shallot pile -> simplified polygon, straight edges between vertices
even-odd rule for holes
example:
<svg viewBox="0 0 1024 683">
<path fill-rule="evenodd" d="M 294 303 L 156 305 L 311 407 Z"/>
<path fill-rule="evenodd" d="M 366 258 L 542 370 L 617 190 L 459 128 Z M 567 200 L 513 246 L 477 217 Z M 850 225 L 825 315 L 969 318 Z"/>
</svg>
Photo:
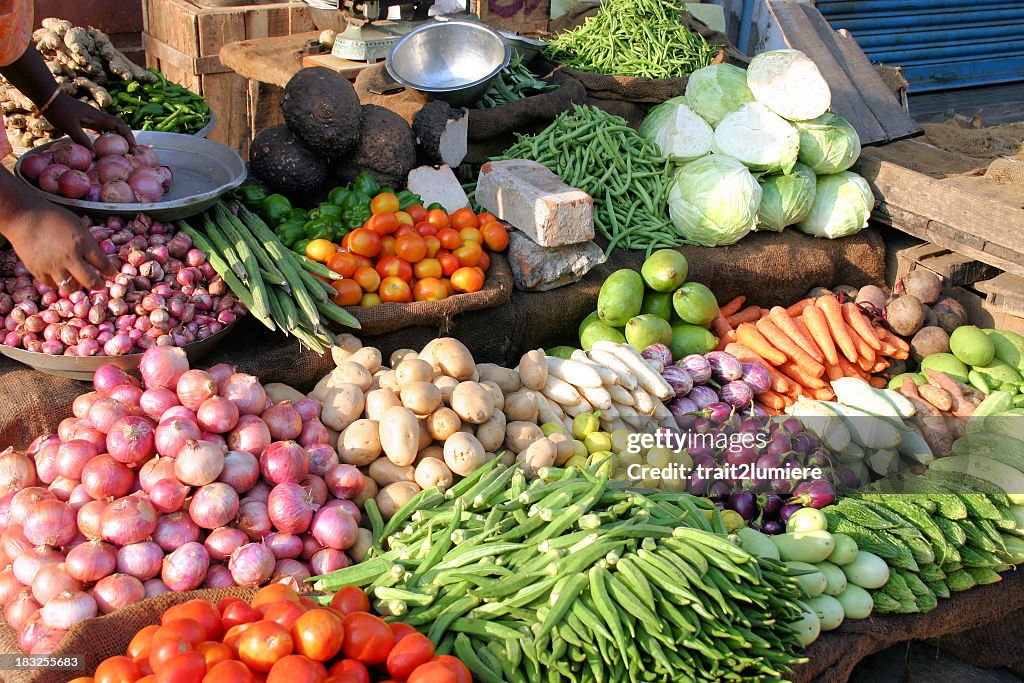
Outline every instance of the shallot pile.
<svg viewBox="0 0 1024 683">
<path fill-rule="evenodd" d="M 18 632 L 20 647 L 31 653 L 50 653 L 75 623 L 161 593 L 207 587 L 256 586 L 275 581 L 300 585 L 304 579 L 350 565 L 350 555 L 359 556 L 370 546 L 370 533 L 360 527 L 362 497 L 373 492 L 358 468 L 340 462 L 320 419 L 321 405 L 314 399 L 273 402 L 257 379 L 223 364 L 204 370 L 190 369 L 184 351 L 175 347 L 153 347 L 141 357 L 142 385 L 113 365 L 104 365 L 94 374 L 94 391 L 75 399 L 72 416 L 61 422 L 57 434 L 38 437 L 25 455 L 8 450 L 0 456 L 0 562 L 0 598 L 7 623 Z"/>
<path fill-rule="evenodd" d="M 103 133 L 93 142 L 93 150 L 68 140 L 62 140 L 55 143 L 44 152 L 25 156 L 21 163 L 21 174 L 47 192 L 73 199 L 109 203 L 157 203 L 170 188 L 173 181 L 173 173 L 169 167 L 159 165 L 155 151 L 150 146 L 138 145 L 131 154 L 128 141 L 117 133 Z"/>
<path fill-rule="evenodd" d="M 107 279 L 102 289 L 87 292 L 66 287 L 52 288 L 34 280 L 13 250 L 0 251 L 0 315 L 4 315 L 5 333 L 2 344 L 53 355 L 88 356 L 102 355 L 115 356 L 141 352 L 154 346 L 182 346 L 214 335 L 247 311 L 187 235 L 168 224 L 152 221 L 146 214 L 139 214 L 131 221 L 114 216 L 88 228 L 103 250 L 120 264 L 118 274 Z"/>
</svg>

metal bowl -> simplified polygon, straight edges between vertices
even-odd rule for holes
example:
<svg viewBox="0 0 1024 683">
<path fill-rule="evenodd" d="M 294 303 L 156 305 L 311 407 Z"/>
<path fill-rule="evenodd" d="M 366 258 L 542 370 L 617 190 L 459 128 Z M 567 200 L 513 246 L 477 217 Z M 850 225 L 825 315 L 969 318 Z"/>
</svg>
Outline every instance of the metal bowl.
<svg viewBox="0 0 1024 683">
<path fill-rule="evenodd" d="M 97 215 L 131 215 L 142 212 L 159 221 L 170 221 L 195 215 L 212 206 L 222 195 L 244 183 L 247 172 L 245 162 L 235 151 L 226 146 L 199 136 L 166 132 L 138 131 L 133 133 L 138 143 L 152 146 L 161 164 L 171 167 L 174 177 L 171 188 L 158 203 L 114 203 L 94 202 L 68 198 L 45 192 L 29 181 L 21 173 L 22 164 L 29 155 L 45 153 L 57 140 L 35 148 L 19 158 L 14 171 L 33 191 L 43 198 L 82 213 Z"/>
<path fill-rule="evenodd" d="M 492 81 L 510 62 L 511 49 L 506 39 L 494 30 L 481 24 L 463 21 L 450 21 L 426 24 L 403 37 L 393 48 L 386 61 L 387 72 L 398 82 L 428 99 L 440 99 L 454 106 L 470 106 L 485 95 Z"/>
</svg>

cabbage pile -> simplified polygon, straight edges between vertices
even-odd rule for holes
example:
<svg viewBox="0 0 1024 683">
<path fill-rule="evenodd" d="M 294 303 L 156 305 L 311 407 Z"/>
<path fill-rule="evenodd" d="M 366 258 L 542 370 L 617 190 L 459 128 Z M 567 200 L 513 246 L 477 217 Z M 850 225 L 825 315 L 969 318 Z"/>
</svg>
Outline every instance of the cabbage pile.
<svg viewBox="0 0 1024 683">
<path fill-rule="evenodd" d="M 641 135 L 656 145 L 662 155 L 679 165 L 668 196 L 670 219 L 688 241 L 703 246 L 733 245 L 752 230 L 780 231 L 791 225 L 812 236 L 835 238 L 853 234 L 866 227 L 875 198 L 862 177 L 848 171 L 859 157 L 861 146 L 856 130 L 841 116 L 829 111 L 832 94 L 813 61 L 795 49 L 764 52 L 753 58 L 746 70 L 727 64 L 710 65 L 694 72 L 689 78 L 684 96 L 673 98 L 652 109 L 640 128 Z"/>
</svg>

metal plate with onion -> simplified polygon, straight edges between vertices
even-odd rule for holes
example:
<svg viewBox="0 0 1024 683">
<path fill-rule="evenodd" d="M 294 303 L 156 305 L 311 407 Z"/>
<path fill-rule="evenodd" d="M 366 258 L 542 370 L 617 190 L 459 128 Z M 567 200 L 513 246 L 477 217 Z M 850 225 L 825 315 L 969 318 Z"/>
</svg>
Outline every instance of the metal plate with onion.
<svg viewBox="0 0 1024 683">
<path fill-rule="evenodd" d="M 173 182 L 170 189 L 158 203 L 107 203 L 72 199 L 45 192 L 22 175 L 21 168 L 25 158 L 31 155 L 44 153 L 59 140 L 53 141 L 32 150 L 21 156 L 15 166 L 15 174 L 25 182 L 41 197 L 81 213 L 96 215 L 129 215 L 142 212 L 159 221 L 168 221 L 195 215 L 210 207 L 225 193 L 241 185 L 246 178 L 246 164 L 238 153 L 224 145 L 199 136 L 167 132 L 135 131 L 134 135 L 139 144 L 152 146 L 156 153 L 159 164 L 170 167 L 173 173 Z"/>
</svg>

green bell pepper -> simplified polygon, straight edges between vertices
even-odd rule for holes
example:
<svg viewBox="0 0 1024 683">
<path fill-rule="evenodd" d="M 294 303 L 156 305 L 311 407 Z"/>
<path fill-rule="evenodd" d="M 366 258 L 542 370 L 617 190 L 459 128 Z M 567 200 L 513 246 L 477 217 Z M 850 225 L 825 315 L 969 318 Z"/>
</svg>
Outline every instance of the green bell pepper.
<svg viewBox="0 0 1024 683">
<path fill-rule="evenodd" d="M 275 233 L 286 246 L 290 247 L 298 241 L 305 238 L 304 223 L 297 221 L 288 221 L 283 223 L 275 228 Z"/>
<path fill-rule="evenodd" d="M 383 194 L 385 193 L 390 194 L 397 195 L 397 193 L 394 189 L 390 187 L 384 186 L 385 187 L 380 187 L 377 194 Z"/>
<path fill-rule="evenodd" d="M 328 199 L 331 203 L 340 206 L 344 205 L 344 201 L 351 191 L 347 186 L 340 186 L 331 190 L 329 194 Z"/>
<path fill-rule="evenodd" d="M 411 206 L 416 205 L 421 203 L 422 199 L 420 196 L 408 190 L 403 190 L 396 195 L 399 200 L 400 206 L 400 210 L 404 211 Z"/>
<path fill-rule="evenodd" d="M 305 222 L 309 219 L 307 210 L 302 208 L 295 208 L 290 211 L 286 220 L 291 221 Z"/>
<path fill-rule="evenodd" d="M 444 210 L 444 207 L 439 203 L 435 202 L 430 204 L 430 205 L 426 207 L 428 211 L 435 210 Z"/>
<path fill-rule="evenodd" d="M 272 194 L 267 196 L 262 200 L 261 207 L 261 212 L 265 220 L 272 225 L 277 225 L 283 222 L 285 218 L 293 209 L 291 202 L 288 198 L 280 194 Z"/>
<path fill-rule="evenodd" d="M 311 240 L 306 239 L 302 239 L 294 244 L 291 248 L 294 251 L 300 254 L 305 255 L 307 246 Z"/>
<path fill-rule="evenodd" d="M 365 171 L 359 173 L 352 186 L 353 190 L 364 194 L 370 197 L 374 196 L 380 192 L 380 185 L 375 178 Z"/>
<path fill-rule="evenodd" d="M 308 240 L 321 239 L 333 239 L 334 226 L 338 223 L 333 223 L 327 218 L 315 218 L 305 223 L 303 229 L 305 236 Z"/>
<path fill-rule="evenodd" d="M 343 209 L 341 206 L 331 203 L 323 203 L 309 212 L 309 219 L 324 218 L 333 218 L 341 220 L 343 213 Z"/>
<path fill-rule="evenodd" d="M 245 206 L 250 209 L 259 209 L 266 196 L 264 192 L 257 186 L 250 185 L 241 187 L 237 191 L 239 197 Z"/>
</svg>

